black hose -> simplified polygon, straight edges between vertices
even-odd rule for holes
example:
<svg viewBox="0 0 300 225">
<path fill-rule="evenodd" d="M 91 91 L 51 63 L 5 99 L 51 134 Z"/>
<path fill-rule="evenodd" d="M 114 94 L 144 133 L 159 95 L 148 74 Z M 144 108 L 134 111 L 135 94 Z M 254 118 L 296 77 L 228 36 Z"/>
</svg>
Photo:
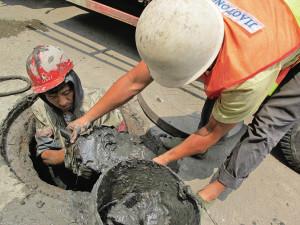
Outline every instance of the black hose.
<svg viewBox="0 0 300 225">
<path fill-rule="evenodd" d="M 26 82 L 26 86 L 17 90 L 5 92 L 0 92 L 0 97 L 4 97 L 6 96 L 13 95 L 17 94 L 22 93 L 30 89 L 31 87 L 31 83 L 29 79 L 25 77 L 16 75 L 12 75 L 10 76 L 0 76 L 0 82 L 2 82 L 12 80 L 21 80 Z"/>
</svg>

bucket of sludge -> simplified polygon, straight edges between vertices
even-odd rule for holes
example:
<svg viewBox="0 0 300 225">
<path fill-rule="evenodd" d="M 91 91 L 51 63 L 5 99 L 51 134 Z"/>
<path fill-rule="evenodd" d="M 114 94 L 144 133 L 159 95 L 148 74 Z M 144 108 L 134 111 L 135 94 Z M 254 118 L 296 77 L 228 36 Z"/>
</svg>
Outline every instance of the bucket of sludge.
<svg viewBox="0 0 300 225">
<path fill-rule="evenodd" d="M 190 188 L 183 183 L 183 181 L 167 167 L 156 164 L 151 161 L 141 160 L 133 159 L 135 160 L 122 161 L 106 171 L 99 179 L 95 185 L 91 194 L 91 208 L 89 218 L 89 224 L 94 225 L 187 225 L 200 225 L 200 208 L 197 203 L 196 197 L 192 192 Z"/>
</svg>

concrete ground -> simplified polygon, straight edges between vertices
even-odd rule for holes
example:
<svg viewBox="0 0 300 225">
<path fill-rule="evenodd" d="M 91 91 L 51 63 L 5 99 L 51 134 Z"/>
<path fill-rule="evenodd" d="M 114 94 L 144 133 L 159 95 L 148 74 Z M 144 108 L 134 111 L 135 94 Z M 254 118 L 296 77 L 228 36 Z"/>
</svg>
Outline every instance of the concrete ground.
<svg viewBox="0 0 300 225">
<path fill-rule="evenodd" d="M 127 25 L 102 16 L 89 13 L 68 4 L 64 1 L 54 0 L 28 0 L 24 1 L 10 0 L 0 0 L 0 76 L 13 75 L 19 75 L 26 76 L 25 65 L 26 58 L 34 46 L 44 43 L 59 46 L 75 61 L 75 69 L 82 79 L 84 86 L 92 88 L 107 87 L 115 80 L 138 62 L 139 58 L 134 45 L 134 28 Z M 220 224 L 229 225 L 296 225 L 300 223 L 300 176 L 270 154 L 264 161 L 251 175 L 239 189 L 231 194 L 223 201 L 217 200 L 207 213 L 203 213 L 202 225 Z M 78 224 L 65 209 L 69 207 L 67 202 L 30 190 L 16 178 L 1 156 L 0 159 L 0 225 L 7 225 L 59 225 Z M 199 109 L 204 100 L 202 94 L 196 92 L 197 86 L 178 90 L 170 89 L 163 89 L 155 84 L 144 92 L 143 96 L 147 104 L 153 108 L 154 112 L 175 126 L 182 126 L 177 117 L 186 120 L 185 124 L 191 123 L 189 116 L 196 118 L 199 113 L 197 102 L 199 98 Z M 220 143 L 210 151 L 206 160 L 202 161 L 190 158 L 179 161 L 179 175 L 189 184 L 195 192 L 208 183 L 214 173 L 237 141 L 241 133 L 224 143 Z M 31 91 L 23 94 L 0 98 L 0 121 L 4 119 L 17 100 Z M 0 83 L 0 91 L 12 90 L 23 85 L 20 81 Z M 152 123 L 146 121 L 145 131 L 150 128 L 155 133 L 161 133 Z M 136 110 L 140 113 L 141 109 L 137 107 Z M 159 105 L 163 107 L 163 111 Z"/>
</svg>

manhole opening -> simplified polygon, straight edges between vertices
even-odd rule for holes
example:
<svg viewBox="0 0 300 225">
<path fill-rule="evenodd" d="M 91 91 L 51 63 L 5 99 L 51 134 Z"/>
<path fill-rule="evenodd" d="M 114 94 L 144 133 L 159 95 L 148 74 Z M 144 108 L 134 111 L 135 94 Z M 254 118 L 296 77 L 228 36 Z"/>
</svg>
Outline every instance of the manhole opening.
<svg viewBox="0 0 300 225">
<path fill-rule="evenodd" d="M 86 180 L 75 175 L 70 171 L 67 170 L 63 165 L 59 166 L 51 167 L 46 166 L 38 156 L 37 158 L 35 150 L 36 144 L 34 136 L 35 132 L 35 120 L 30 108 L 34 101 L 35 100 L 29 99 L 31 103 L 28 103 L 28 98 L 25 98 L 16 105 L 9 113 L 7 117 L 2 124 L 1 129 L 1 152 L 12 170 L 23 183 L 30 188 L 38 191 L 52 197 L 63 199 L 65 190 L 80 191 L 86 191 L 90 192 L 98 177 L 94 177 L 90 180 Z"/>
<path fill-rule="evenodd" d="M 32 189 L 36 189 L 42 193 L 55 198 L 64 199 L 65 193 L 66 190 L 79 191 L 86 191 L 90 192 L 98 178 L 98 176 L 93 177 L 90 181 L 77 176 L 62 166 L 56 166 L 51 169 L 43 163 L 41 159 L 36 157 L 36 152 L 35 150 L 36 144 L 34 136 L 35 132 L 35 120 L 32 112 L 30 106 L 35 102 L 36 96 L 26 96 L 18 103 L 12 109 L 2 124 L 1 129 L 0 144 L 1 152 L 12 170 L 20 180 Z M 150 150 L 156 154 L 157 154 L 166 150 L 160 145 L 158 140 L 149 133 L 144 135 L 141 139 L 144 145 Z M 126 122 L 128 122 L 130 130 L 134 131 L 133 134 L 141 133 L 140 130 L 141 125 L 140 120 L 135 121 L 136 115 L 134 118 L 132 115 L 130 106 L 124 114 Z"/>
<path fill-rule="evenodd" d="M 65 190 L 82 191 L 86 191 L 90 192 L 92 190 L 93 186 L 98 178 L 98 176 L 94 176 L 94 177 L 88 180 L 77 176 L 67 169 L 63 165 L 53 166 L 48 166 L 43 163 L 41 158 L 36 156 L 36 151 L 35 153 L 36 146 L 36 142 L 34 136 L 29 143 L 29 158 L 31 159 L 33 168 L 36 172 L 39 178 L 43 181 L 51 185 L 56 186 Z"/>
</svg>

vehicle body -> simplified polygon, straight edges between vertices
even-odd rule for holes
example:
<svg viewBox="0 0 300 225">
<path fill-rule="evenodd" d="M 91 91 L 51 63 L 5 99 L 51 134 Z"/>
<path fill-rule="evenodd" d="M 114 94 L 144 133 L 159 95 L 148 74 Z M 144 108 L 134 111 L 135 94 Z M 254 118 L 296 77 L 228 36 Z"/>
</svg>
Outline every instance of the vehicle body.
<svg viewBox="0 0 300 225">
<path fill-rule="evenodd" d="M 107 16 L 123 22 L 129 24 L 133 26 L 136 26 L 139 17 L 144 8 L 151 0 L 97 0 L 99 1 L 91 0 L 66 0 L 69 2 L 78 6 L 79 7 L 93 11 Z"/>
</svg>

